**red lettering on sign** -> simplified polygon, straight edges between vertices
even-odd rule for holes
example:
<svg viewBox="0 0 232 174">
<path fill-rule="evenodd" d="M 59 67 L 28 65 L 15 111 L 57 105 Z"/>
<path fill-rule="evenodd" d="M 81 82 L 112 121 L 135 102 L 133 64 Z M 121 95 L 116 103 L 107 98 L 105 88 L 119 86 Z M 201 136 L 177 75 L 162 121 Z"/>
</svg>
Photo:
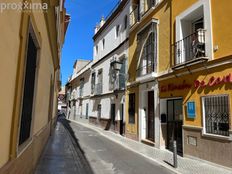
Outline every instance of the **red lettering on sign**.
<svg viewBox="0 0 232 174">
<path fill-rule="evenodd" d="M 170 83 L 167 85 L 165 85 L 161 86 L 161 92 L 165 92 L 177 90 L 182 90 L 191 88 L 192 85 L 191 84 L 187 84 L 185 80 L 184 80 L 182 84 L 176 84 Z"/>
<path fill-rule="evenodd" d="M 223 78 L 219 77 L 215 78 L 213 75 L 209 80 L 207 84 L 203 79 L 203 81 L 195 80 L 194 82 L 194 86 L 195 88 L 199 88 L 199 87 L 203 88 L 208 86 L 211 87 L 221 84 L 228 83 L 232 83 L 231 74 L 228 74 L 228 75 L 221 77 Z"/>
</svg>

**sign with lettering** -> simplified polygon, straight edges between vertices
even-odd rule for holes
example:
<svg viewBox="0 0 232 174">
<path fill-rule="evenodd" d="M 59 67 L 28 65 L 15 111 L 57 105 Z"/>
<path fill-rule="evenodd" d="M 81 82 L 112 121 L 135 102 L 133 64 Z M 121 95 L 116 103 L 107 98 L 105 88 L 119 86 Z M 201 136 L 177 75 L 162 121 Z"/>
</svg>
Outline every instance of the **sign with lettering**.
<svg viewBox="0 0 232 174">
<path fill-rule="evenodd" d="M 186 83 L 186 82 L 184 79 L 183 82 L 180 84 L 168 83 L 170 84 L 161 86 L 161 92 L 166 92 L 170 91 L 179 90 L 189 89 L 193 86 L 190 84 Z"/>
<path fill-rule="evenodd" d="M 194 86 L 196 89 L 200 87 L 203 88 L 208 87 L 212 87 L 220 84 L 231 83 L 232 83 L 231 73 L 229 73 L 229 74 L 222 77 L 216 77 L 212 76 L 209 80 L 208 82 L 204 81 L 205 80 L 199 81 L 201 80 L 195 80 L 194 82 Z"/>
<path fill-rule="evenodd" d="M 196 117 L 195 108 L 195 102 L 194 101 L 191 101 L 187 102 L 187 117 L 193 119 Z"/>
</svg>

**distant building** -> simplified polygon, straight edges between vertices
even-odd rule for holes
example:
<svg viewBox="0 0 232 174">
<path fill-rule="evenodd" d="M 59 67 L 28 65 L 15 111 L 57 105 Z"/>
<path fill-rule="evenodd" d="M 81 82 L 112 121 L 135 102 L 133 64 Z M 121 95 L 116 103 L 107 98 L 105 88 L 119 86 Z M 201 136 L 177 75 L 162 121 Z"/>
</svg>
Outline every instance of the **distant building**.
<svg viewBox="0 0 232 174">
<path fill-rule="evenodd" d="M 66 106 L 65 93 L 65 87 L 62 87 L 61 90 L 58 95 L 58 111 L 62 113 L 66 113 L 67 105 Z"/>
<path fill-rule="evenodd" d="M 94 60 L 85 66 L 83 61 L 77 60 L 75 64 L 73 73 L 66 86 L 66 93 L 68 105 L 67 113 L 67 117 L 74 120 L 84 121 L 83 118 L 88 119 L 90 123 L 96 124 L 106 129 L 112 130 L 124 135 L 125 129 L 125 86 L 127 73 L 128 43 L 129 19 L 129 0 L 124 0 L 119 2 L 114 10 L 106 19 L 102 18 L 99 24 L 95 27 L 94 42 Z M 83 66 L 81 70 L 75 68 Z"/>
<path fill-rule="evenodd" d="M 74 64 L 73 68 L 73 73 L 71 77 L 66 85 L 66 94 L 67 110 L 66 112 L 67 118 L 71 119 L 76 120 L 79 118 L 88 118 L 88 107 L 85 102 L 89 103 L 88 98 L 89 100 L 90 94 L 90 83 L 91 77 L 90 79 L 91 65 L 91 61 L 87 60 L 82 60 L 78 59 Z M 87 107 L 87 112 L 86 110 Z"/>
<path fill-rule="evenodd" d="M 105 129 L 115 131 L 123 135 L 125 130 L 125 86 L 127 67 L 128 49 L 129 45 L 128 44 L 129 18 L 128 14 L 129 14 L 130 0 L 122 0 L 118 4 L 111 14 L 106 19 L 102 18 L 99 25 L 97 25 L 95 30 L 94 41 L 94 57 L 92 65 L 91 80 L 91 94 L 89 119 L 90 123 L 97 124 Z"/>
</svg>

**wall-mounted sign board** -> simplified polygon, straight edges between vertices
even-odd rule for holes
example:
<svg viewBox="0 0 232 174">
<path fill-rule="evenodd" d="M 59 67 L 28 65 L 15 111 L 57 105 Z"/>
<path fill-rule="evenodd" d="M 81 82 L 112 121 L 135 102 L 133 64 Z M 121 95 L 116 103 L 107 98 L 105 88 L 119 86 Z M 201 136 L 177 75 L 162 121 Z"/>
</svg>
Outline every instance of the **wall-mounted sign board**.
<svg viewBox="0 0 232 174">
<path fill-rule="evenodd" d="M 187 117 L 193 119 L 196 117 L 195 108 L 195 102 L 194 101 L 191 101 L 187 102 Z"/>
</svg>

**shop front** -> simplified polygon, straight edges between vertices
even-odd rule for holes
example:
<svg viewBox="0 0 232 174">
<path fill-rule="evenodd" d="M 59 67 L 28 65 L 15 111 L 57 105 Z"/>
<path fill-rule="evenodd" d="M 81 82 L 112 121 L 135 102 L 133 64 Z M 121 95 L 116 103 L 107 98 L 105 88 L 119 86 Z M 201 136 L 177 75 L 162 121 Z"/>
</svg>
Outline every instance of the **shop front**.
<svg viewBox="0 0 232 174">
<path fill-rule="evenodd" d="M 199 71 L 191 72 L 191 71 L 163 77 L 159 79 L 160 114 L 161 125 L 160 142 L 161 147 L 171 150 L 173 149 L 173 141 L 177 141 L 178 153 L 186 156 L 203 159 L 212 162 L 229 167 L 232 167 L 232 127 L 231 118 L 232 103 L 231 105 L 232 97 L 232 68 L 228 65 L 224 65 L 223 67 L 209 68 L 203 68 Z"/>
</svg>

